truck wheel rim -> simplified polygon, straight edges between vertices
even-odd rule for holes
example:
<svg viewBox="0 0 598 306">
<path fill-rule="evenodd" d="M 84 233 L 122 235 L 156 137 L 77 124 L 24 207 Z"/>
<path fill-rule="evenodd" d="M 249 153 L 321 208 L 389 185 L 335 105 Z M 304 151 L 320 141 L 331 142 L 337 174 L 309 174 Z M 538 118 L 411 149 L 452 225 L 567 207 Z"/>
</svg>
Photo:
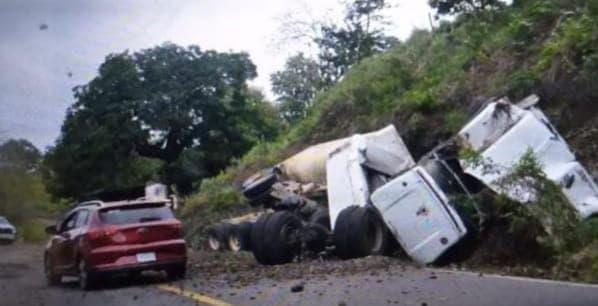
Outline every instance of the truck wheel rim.
<svg viewBox="0 0 598 306">
<path fill-rule="evenodd" d="M 212 250 L 219 250 L 220 248 L 220 242 L 216 239 L 214 237 L 210 237 L 208 240 L 209 245 Z"/>
<path fill-rule="evenodd" d="M 370 249 L 372 253 L 376 253 L 381 251 L 381 249 L 383 242 L 383 229 L 380 223 L 373 220 L 369 220 L 368 225 L 368 237 L 370 241 Z"/>
<path fill-rule="evenodd" d="M 231 236 L 229 239 L 229 246 L 232 251 L 237 252 L 241 250 L 241 244 L 238 238 L 238 237 Z"/>
</svg>

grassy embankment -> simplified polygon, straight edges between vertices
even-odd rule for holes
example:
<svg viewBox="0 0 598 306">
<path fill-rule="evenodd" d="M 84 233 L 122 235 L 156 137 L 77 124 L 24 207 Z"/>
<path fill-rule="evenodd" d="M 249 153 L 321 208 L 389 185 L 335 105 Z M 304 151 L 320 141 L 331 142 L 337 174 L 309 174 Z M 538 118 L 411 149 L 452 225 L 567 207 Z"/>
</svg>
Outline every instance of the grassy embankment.
<svg viewBox="0 0 598 306">
<path fill-rule="evenodd" d="M 455 133 L 488 97 L 509 96 L 513 101 L 535 92 L 543 98 L 541 106 L 569 143 L 580 159 L 593 174 L 598 170 L 596 154 L 598 134 L 598 88 L 592 85 L 598 74 L 598 1 L 516 0 L 517 6 L 471 16 L 460 16 L 455 22 L 443 24 L 432 32 L 417 31 L 404 43 L 382 54 L 369 58 L 354 66 L 341 82 L 319 95 L 309 116 L 274 142 L 260 144 L 218 176 L 204 181 L 199 191 L 187 199 L 183 214 L 189 235 L 196 246 L 201 244 L 202 231 L 210 222 L 249 210 L 238 190 L 240 182 L 258 169 L 272 165 L 312 144 L 356 133 L 370 131 L 392 123 L 396 126 L 416 159 Z M 502 241 L 503 252 L 478 251 L 470 263 L 479 266 L 490 265 L 529 266 L 552 277 L 598 281 L 598 241 L 589 226 L 587 237 L 575 242 L 553 242 L 544 229 L 532 236 L 522 234 L 535 223 L 542 223 L 546 217 L 536 212 L 516 208 L 501 197 L 490 199 L 499 207 L 496 219 L 502 226 L 484 233 L 486 241 Z M 538 205 L 562 196 L 548 192 Z M 501 227 L 509 233 L 490 239 Z M 526 258 L 513 255 L 514 250 L 531 254 Z M 555 230 L 561 231 L 572 227 L 568 224 Z M 551 210 L 557 220 L 561 213 Z M 539 248 L 537 253 L 527 248 Z M 496 252 L 505 256 L 496 257 Z"/>
</svg>

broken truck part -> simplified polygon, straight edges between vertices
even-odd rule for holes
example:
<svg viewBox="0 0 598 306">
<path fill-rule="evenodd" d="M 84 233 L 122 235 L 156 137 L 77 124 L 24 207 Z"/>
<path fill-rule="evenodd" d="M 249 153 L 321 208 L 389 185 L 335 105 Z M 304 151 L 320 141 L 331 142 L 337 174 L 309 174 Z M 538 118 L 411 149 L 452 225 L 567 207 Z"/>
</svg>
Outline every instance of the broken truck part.
<svg viewBox="0 0 598 306">
<path fill-rule="evenodd" d="M 414 260 L 422 265 L 434 262 L 464 238 L 473 227 L 464 221 L 467 215 L 459 213 L 455 208 L 456 201 L 464 201 L 466 195 L 471 201 L 471 194 L 475 191 L 461 174 L 462 172 L 453 160 L 445 160 L 433 153 L 432 157 L 425 158 L 415 167 L 397 177 L 374 192 L 371 199 L 375 207 L 379 210 L 384 221 L 405 252 Z"/>
<path fill-rule="evenodd" d="M 578 162 L 565 141 L 541 110 L 535 107 L 536 96 L 531 96 L 517 105 L 511 104 L 508 100 L 504 99 L 487 104 L 458 134 L 458 139 L 461 145 L 478 153 L 482 161 L 482 165 L 465 160 L 461 161 L 465 172 L 479 179 L 495 192 L 504 194 L 513 200 L 525 203 L 534 201 L 535 197 L 534 191 L 523 188 L 511 188 L 506 191 L 501 182 L 528 151 L 532 152 L 535 158 L 540 164 L 547 178 L 560 186 L 563 193 L 582 219 L 588 218 L 598 212 L 598 188 L 586 169 Z"/>
<path fill-rule="evenodd" d="M 417 166 L 394 126 L 389 126 L 381 130 L 319 145 L 315 149 L 309 148 L 284 162 L 285 167 L 280 166 L 265 170 L 250 178 L 243 184 L 243 193 L 253 205 L 260 204 L 275 212 L 262 215 L 253 225 L 250 237 L 254 257 L 262 264 L 278 264 L 288 262 L 305 250 L 317 253 L 331 245 L 340 258 L 353 258 L 376 254 L 389 254 L 398 243 L 417 261 L 423 263 L 432 262 L 467 234 L 467 229 L 450 203 L 451 191 L 441 188 L 454 181 L 441 176 L 434 176 L 438 171 L 429 174 L 425 165 Z M 320 176 L 321 166 L 310 165 L 306 160 L 321 162 L 323 151 L 330 151 L 325 162 L 326 189 L 312 183 L 303 184 L 283 179 L 289 176 L 288 169 L 293 169 L 295 177 L 300 169 L 312 169 Z M 400 186 L 393 183 L 387 183 L 398 176 Z M 318 196 L 317 191 L 327 191 L 326 197 Z M 380 189 L 376 198 L 370 195 Z M 404 189 L 405 180 L 409 182 L 409 187 Z M 412 194 L 428 195 L 407 197 Z M 421 231 L 423 223 L 427 231 Z M 339 145 L 332 150 L 331 144 Z"/>
<path fill-rule="evenodd" d="M 326 176 L 331 228 L 334 229 L 337 217 L 342 210 L 350 206 L 365 206 L 370 203 L 370 196 L 371 192 L 382 185 L 390 178 L 414 166 L 415 162 L 403 141 L 394 126 L 388 126 L 383 129 L 372 133 L 361 135 L 355 135 L 335 150 L 330 153 L 326 165 Z"/>
</svg>

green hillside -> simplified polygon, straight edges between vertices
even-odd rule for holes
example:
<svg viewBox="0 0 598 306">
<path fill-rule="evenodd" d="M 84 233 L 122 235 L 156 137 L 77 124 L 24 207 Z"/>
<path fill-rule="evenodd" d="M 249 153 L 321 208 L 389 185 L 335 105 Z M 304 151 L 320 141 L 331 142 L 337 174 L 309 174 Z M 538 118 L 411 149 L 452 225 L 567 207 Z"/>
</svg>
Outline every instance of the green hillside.
<svg viewBox="0 0 598 306">
<path fill-rule="evenodd" d="M 274 142 L 260 144 L 218 176 L 203 182 L 199 192 L 188 198 L 184 214 L 188 225 L 188 233 L 198 239 L 205 225 L 221 217 L 235 214 L 249 209 L 238 192 L 239 183 L 258 169 L 272 165 L 312 144 L 357 133 L 370 131 L 389 124 L 395 125 L 416 159 L 441 142 L 453 135 L 488 98 L 507 96 L 514 101 L 536 92 L 542 100 L 540 105 L 570 144 L 584 165 L 595 175 L 598 171 L 598 159 L 595 154 L 598 144 L 598 88 L 593 86 L 598 75 L 598 1 L 522 0 L 499 10 L 459 16 L 454 22 L 445 22 L 432 31 L 417 31 L 406 41 L 386 52 L 366 59 L 353 67 L 337 85 L 318 95 L 314 108 L 309 116 Z"/>
</svg>

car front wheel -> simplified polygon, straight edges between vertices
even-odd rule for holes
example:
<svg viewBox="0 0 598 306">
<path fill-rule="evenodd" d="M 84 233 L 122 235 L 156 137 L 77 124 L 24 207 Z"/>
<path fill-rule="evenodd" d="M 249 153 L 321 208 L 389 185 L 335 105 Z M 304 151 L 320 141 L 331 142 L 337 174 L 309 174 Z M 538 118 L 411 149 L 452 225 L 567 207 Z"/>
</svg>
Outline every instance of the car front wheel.
<svg viewBox="0 0 598 306">
<path fill-rule="evenodd" d="M 61 276 L 55 272 L 50 257 L 46 255 L 44 259 L 44 269 L 48 285 L 51 286 L 55 286 L 60 284 L 61 282 Z"/>
</svg>

